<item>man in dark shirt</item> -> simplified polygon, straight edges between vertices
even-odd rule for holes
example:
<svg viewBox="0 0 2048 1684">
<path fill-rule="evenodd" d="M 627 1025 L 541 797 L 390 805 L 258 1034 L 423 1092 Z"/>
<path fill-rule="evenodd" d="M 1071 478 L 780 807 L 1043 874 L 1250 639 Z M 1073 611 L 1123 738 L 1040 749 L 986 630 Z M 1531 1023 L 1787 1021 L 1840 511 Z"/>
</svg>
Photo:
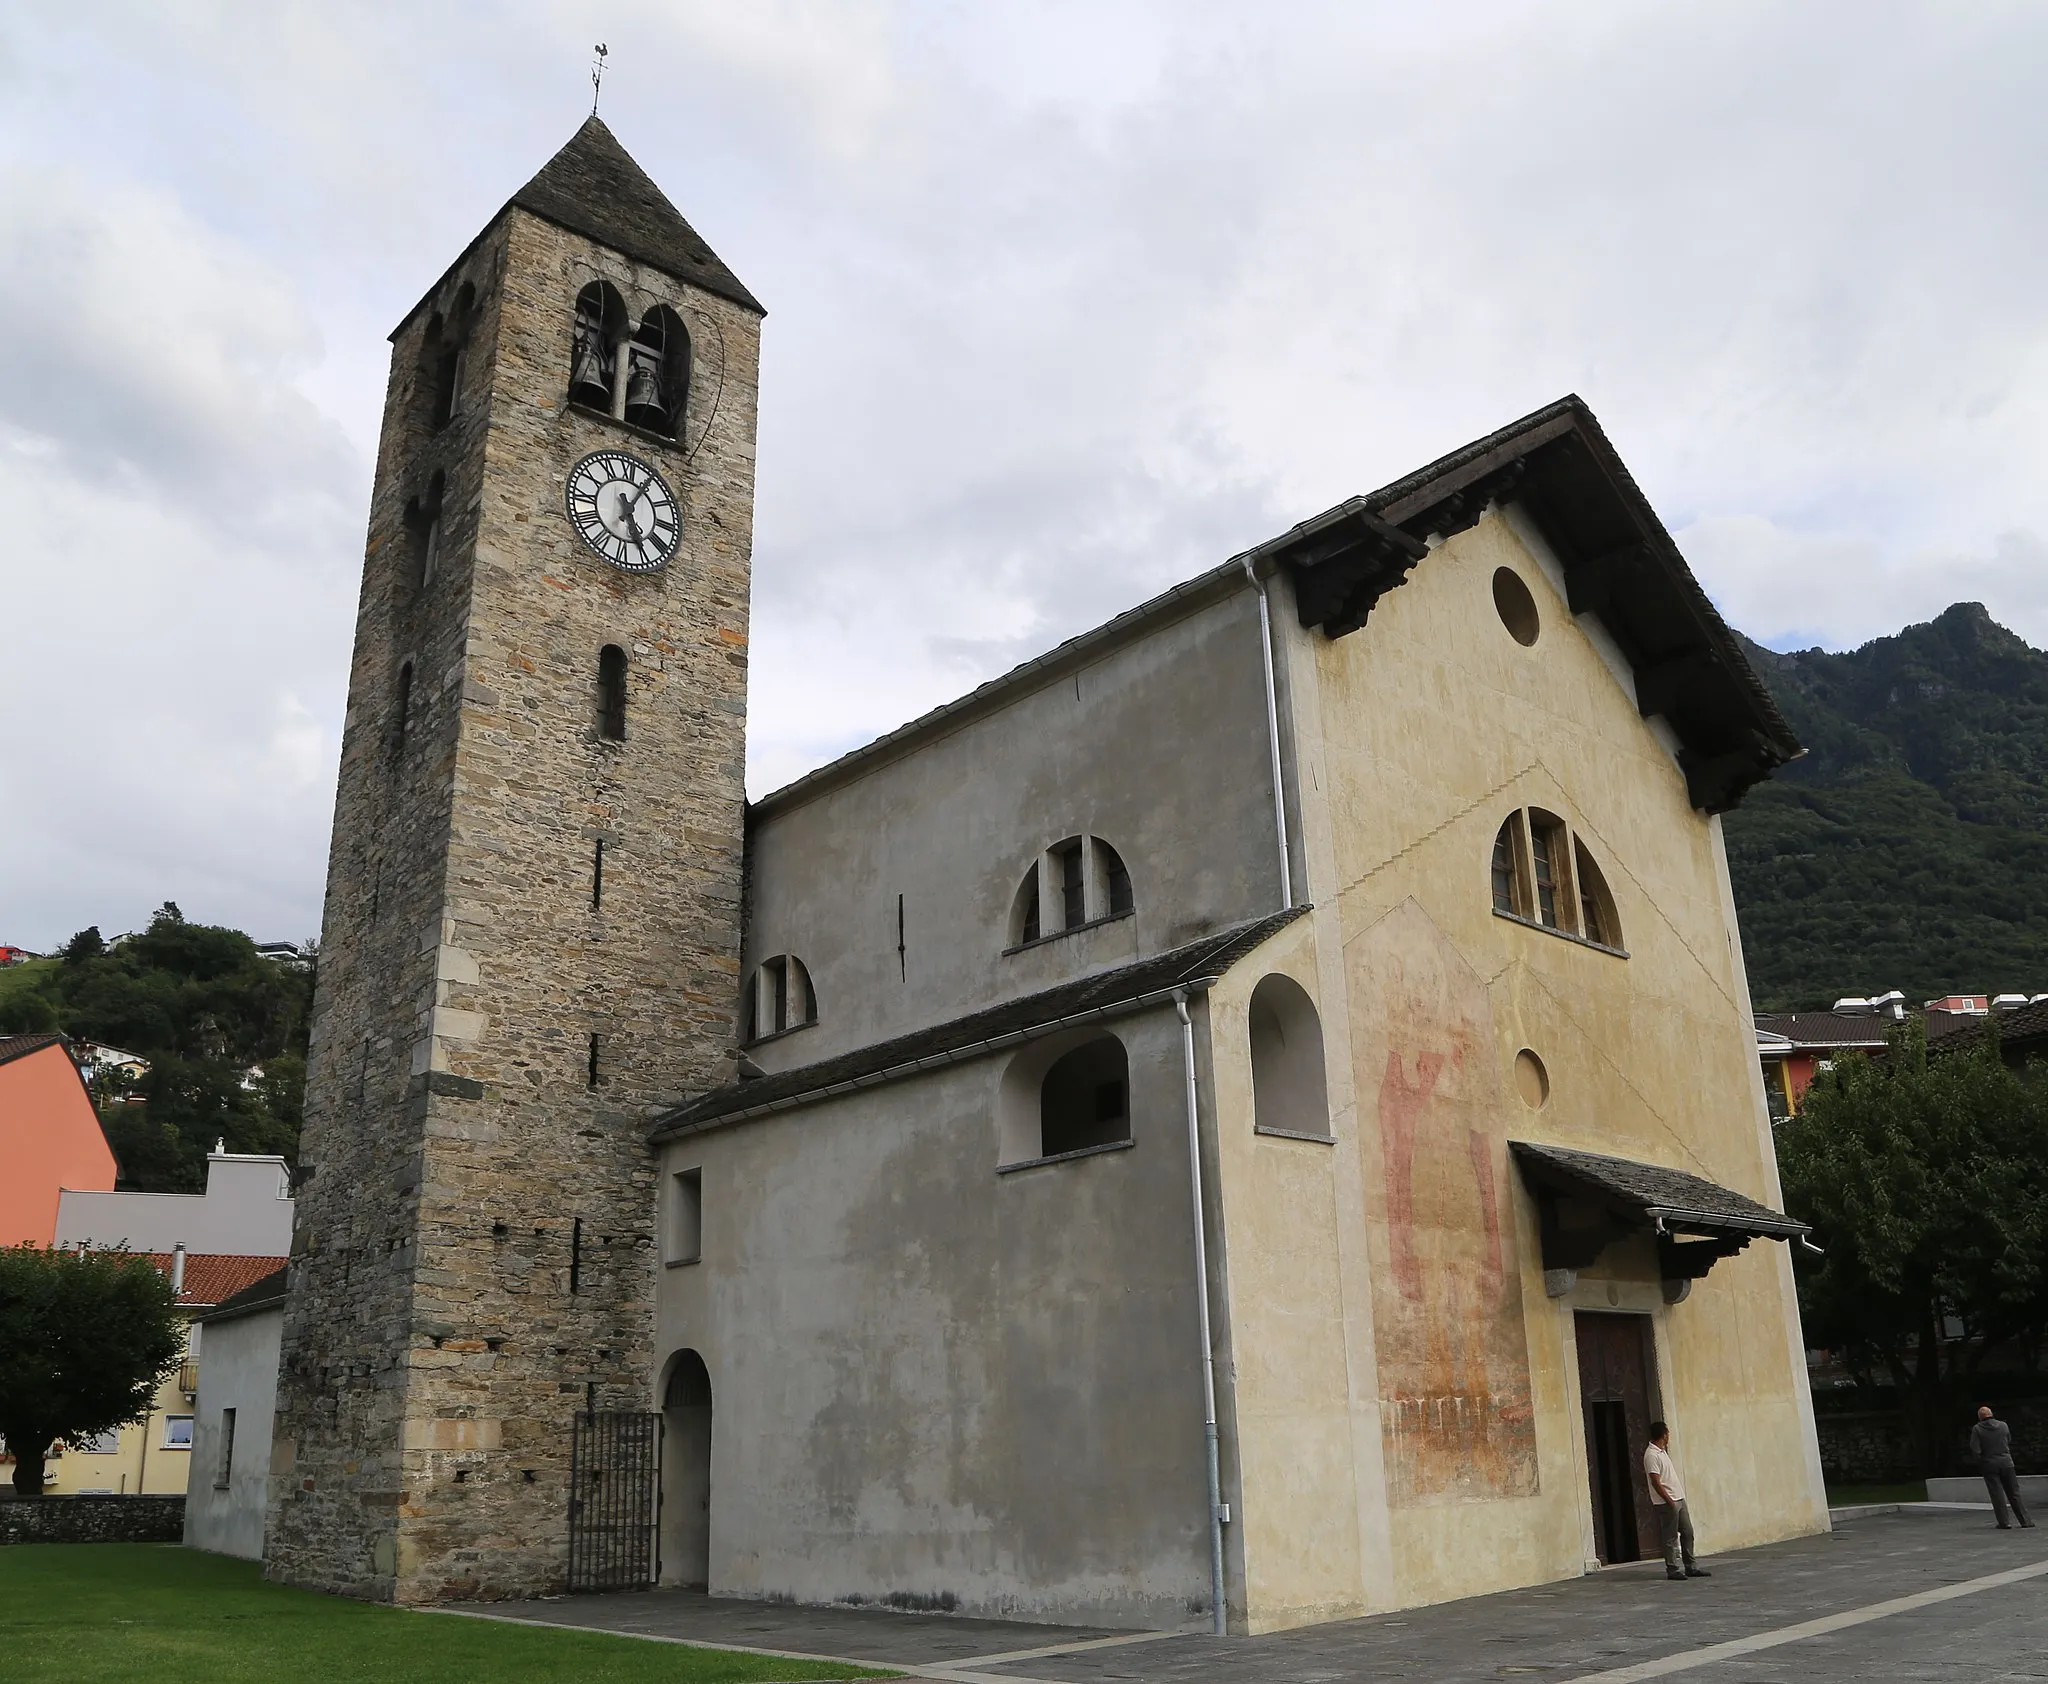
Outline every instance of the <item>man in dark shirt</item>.
<svg viewBox="0 0 2048 1684">
<path fill-rule="evenodd" d="M 1981 1406 L 1971 1433 L 1971 1451 L 1978 1461 L 1990 1493 L 1998 1529 L 2010 1529 L 2012 1515 L 2016 1515 L 2020 1526 L 2027 1529 L 2034 1526 L 2022 1502 L 2015 1466 L 2011 1452 L 2011 1430 L 2008 1424 L 1997 1418 L 1989 1405 Z"/>
</svg>

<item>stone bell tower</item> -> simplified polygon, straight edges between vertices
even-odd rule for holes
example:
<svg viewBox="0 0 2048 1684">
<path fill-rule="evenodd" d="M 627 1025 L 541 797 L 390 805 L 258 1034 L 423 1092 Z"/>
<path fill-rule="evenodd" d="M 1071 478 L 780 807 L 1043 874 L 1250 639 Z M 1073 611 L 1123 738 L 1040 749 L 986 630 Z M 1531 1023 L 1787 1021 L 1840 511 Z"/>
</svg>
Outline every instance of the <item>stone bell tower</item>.
<svg viewBox="0 0 2048 1684">
<path fill-rule="evenodd" d="M 566 1583 L 572 1426 L 578 1412 L 653 1408 L 654 1165 L 642 1136 L 652 1114 L 731 1075 L 741 882 L 744 732 L 759 306 L 594 116 L 500 212 L 396 330 L 368 532 L 326 899 L 270 1493 L 270 1577 L 400 1603 L 552 1592 Z"/>
</svg>

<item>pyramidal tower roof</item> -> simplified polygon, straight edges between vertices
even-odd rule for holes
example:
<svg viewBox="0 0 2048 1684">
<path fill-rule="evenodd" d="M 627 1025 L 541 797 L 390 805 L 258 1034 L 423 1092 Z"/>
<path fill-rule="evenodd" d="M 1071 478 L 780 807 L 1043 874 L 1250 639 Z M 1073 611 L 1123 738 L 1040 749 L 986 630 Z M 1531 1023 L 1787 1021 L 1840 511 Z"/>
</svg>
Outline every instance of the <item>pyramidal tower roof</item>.
<svg viewBox="0 0 2048 1684">
<path fill-rule="evenodd" d="M 762 314 L 764 308 L 713 252 L 615 138 L 607 126 L 594 115 L 585 120 L 571 139 L 508 203 Z"/>
</svg>

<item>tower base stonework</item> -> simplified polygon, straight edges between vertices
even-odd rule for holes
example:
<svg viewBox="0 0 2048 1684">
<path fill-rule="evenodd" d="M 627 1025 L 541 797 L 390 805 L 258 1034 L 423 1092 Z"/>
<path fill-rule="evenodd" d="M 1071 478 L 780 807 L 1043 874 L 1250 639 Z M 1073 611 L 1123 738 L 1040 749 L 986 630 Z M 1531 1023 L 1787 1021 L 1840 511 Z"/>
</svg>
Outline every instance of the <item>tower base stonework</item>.
<svg viewBox="0 0 2048 1684">
<path fill-rule="evenodd" d="M 669 1104 L 730 1075 L 739 941 L 746 659 L 759 306 L 594 118 L 501 212 L 397 330 L 369 527 L 331 856 L 272 1467 L 266 1573 L 283 1581 L 405 1604 L 556 1593 L 569 1584 L 577 1416 L 654 1409 L 653 1311 L 659 1202 L 646 1125 Z M 573 525 L 564 487 L 589 461 L 625 462 L 593 535 Z"/>
</svg>

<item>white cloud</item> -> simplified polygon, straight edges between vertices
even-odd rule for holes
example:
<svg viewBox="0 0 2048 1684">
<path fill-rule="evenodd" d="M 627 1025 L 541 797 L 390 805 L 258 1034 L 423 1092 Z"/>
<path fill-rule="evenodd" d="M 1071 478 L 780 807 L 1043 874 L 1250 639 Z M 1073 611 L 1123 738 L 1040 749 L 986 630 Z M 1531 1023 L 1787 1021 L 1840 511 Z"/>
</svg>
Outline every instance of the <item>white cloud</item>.
<svg viewBox="0 0 2048 1684">
<path fill-rule="evenodd" d="M 1305 1 L 1255 10 L 1199 0 L 1051 0 L 970 7 L 888 0 L 256 8 L 80 0 L 0 27 L 0 494 L 33 506 L 37 549 L 0 556 L 10 627 L 37 627 L 0 700 L 33 709 L 67 671 L 38 652 L 93 624 L 96 685 L 68 728 L 70 758 L 112 763 L 153 732 L 121 825 L 76 800 L 44 747 L 0 746 L 0 772 L 54 849 L 0 856 L 0 939 L 55 939 L 107 908 L 220 884 L 219 914 L 275 934 L 302 934 L 317 916 L 357 551 L 384 376 L 383 334 L 582 115 L 590 42 L 608 40 L 607 119 L 767 306 L 750 763 L 758 792 L 1346 495 L 1377 485 L 1572 388 L 1588 398 L 1731 619 L 1766 640 L 1850 644 L 1970 597 L 2037 643 L 2047 642 L 2048 180 L 2035 166 L 2048 132 L 2034 72 L 2048 50 L 2048 12 L 2009 0 L 1973 6 L 1479 0 L 1456 8 Z M 116 511 L 90 539 L 61 517 L 112 479 Z"/>
</svg>

